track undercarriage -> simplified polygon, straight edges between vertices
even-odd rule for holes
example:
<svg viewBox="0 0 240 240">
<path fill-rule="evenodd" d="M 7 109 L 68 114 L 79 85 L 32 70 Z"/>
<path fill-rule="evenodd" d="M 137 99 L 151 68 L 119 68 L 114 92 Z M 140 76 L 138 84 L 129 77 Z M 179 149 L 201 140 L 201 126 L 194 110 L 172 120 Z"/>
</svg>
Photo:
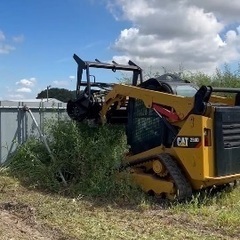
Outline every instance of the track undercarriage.
<svg viewBox="0 0 240 240">
<path fill-rule="evenodd" d="M 121 167 L 121 170 L 128 168 L 130 168 L 131 175 L 133 179 L 145 192 L 156 195 L 158 197 L 165 198 L 172 200 L 180 200 L 189 199 L 192 195 L 192 188 L 190 184 L 184 175 L 181 171 L 175 160 L 168 154 L 163 153 L 158 155 L 144 159 L 138 160 L 131 163 L 127 163 Z"/>
</svg>

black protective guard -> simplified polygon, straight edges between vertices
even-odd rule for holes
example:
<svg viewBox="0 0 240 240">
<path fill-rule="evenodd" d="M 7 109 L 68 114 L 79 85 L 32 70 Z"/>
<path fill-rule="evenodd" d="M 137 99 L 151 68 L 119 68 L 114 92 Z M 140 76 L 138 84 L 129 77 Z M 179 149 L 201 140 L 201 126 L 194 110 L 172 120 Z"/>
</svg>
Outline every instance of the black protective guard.
<svg viewBox="0 0 240 240">
<path fill-rule="evenodd" d="M 235 174 L 240 173 L 240 107 L 216 107 L 215 114 L 215 121 L 214 132 L 215 152 L 216 174 L 217 176 L 221 176 Z"/>
</svg>

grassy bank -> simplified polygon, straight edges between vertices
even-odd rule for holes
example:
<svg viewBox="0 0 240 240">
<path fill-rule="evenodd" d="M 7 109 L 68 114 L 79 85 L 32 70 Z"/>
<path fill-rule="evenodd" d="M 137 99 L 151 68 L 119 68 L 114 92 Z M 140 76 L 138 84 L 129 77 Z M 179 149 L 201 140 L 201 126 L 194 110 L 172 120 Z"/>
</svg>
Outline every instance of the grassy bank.
<svg viewBox="0 0 240 240">
<path fill-rule="evenodd" d="M 196 198 L 189 204 L 178 204 L 172 205 L 143 202 L 136 204 L 130 203 L 122 205 L 109 201 L 98 198 L 91 198 L 79 195 L 77 198 L 65 197 L 58 194 L 49 194 L 39 191 L 23 187 L 19 181 L 2 173 L 0 179 L 0 207 L 5 203 L 14 202 L 14 212 L 11 208 L 7 210 L 25 219 L 33 219 L 39 224 L 62 232 L 62 238 L 55 239 L 158 239 L 239 239 L 240 233 L 239 225 L 240 217 L 240 194 L 239 187 L 230 192 L 222 192 L 204 199 Z M 23 207 L 16 206 L 28 206 L 32 211 L 23 215 Z"/>
</svg>

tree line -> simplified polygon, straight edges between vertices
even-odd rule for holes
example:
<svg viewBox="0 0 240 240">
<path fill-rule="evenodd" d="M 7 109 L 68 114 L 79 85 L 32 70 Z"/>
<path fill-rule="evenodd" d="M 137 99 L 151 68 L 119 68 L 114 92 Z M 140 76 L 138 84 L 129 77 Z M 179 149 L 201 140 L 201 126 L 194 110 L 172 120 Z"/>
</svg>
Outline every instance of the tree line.
<svg viewBox="0 0 240 240">
<path fill-rule="evenodd" d="M 48 89 L 42 91 L 39 93 L 38 94 L 36 98 L 38 99 L 47 98 L 54 98 L 58 100 L 63 102 L 67 102 L 71 99 L 74 99 L 75 97 L 75 92 L 77 91 L 72 91 L 67 89 L 61 88 L 49 88 L 51 89 L 46 90 Z"/>
<path fill-rule="evenodd" d="M 214 87 L 225 87 L 240 88 L 240 63 L 235 71 L 231 70 L 229 65 L 225 64 L 223 69 L 216 69 L 215 73 L 210 75 L 202 72 L 198 72 L 180 71 L 180 73 L 176 73 L 182 78 L 194 83 L 199 86 L 206 85 L 206 86 L 210 85 Z M 75 99 L 76 91 L 74 90 L 72 91 L 67 89 L 61 88 L 49 88 L 51 89 L 41 91 L 37 96 L 36 99 L 47 98 L 54 98 L 58 100 L 63 102 L 67 102 L 71 99 Z M 125 76 L 123 76 L 122 79 L 117 79 L 118 82 L 130 83 L 132 80 Z M 146 74 L 146 79 L 154 76 L 159 75 L 159 73 L 155 73 L 151 71 L 151 72 Z"/>
</svg>

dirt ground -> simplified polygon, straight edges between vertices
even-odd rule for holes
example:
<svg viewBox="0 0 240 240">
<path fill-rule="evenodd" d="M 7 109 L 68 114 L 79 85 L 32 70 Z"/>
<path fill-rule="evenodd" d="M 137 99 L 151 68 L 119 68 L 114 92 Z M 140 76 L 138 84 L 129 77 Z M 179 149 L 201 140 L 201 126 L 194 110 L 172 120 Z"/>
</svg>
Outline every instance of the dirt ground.
<svg viewBox="0 0 240 240">
<path fill-rule="evenodd" d="M 35 216 L 35 210 L 29 206 L 17 203 L 10 202 L 0 204 L 0 239 L 3 240 L 73 240 L 73 238 L 66 236 L 58 229 L 52 229 L 49 227 L 41 224 L 36 221 Z"/>
</svg>

